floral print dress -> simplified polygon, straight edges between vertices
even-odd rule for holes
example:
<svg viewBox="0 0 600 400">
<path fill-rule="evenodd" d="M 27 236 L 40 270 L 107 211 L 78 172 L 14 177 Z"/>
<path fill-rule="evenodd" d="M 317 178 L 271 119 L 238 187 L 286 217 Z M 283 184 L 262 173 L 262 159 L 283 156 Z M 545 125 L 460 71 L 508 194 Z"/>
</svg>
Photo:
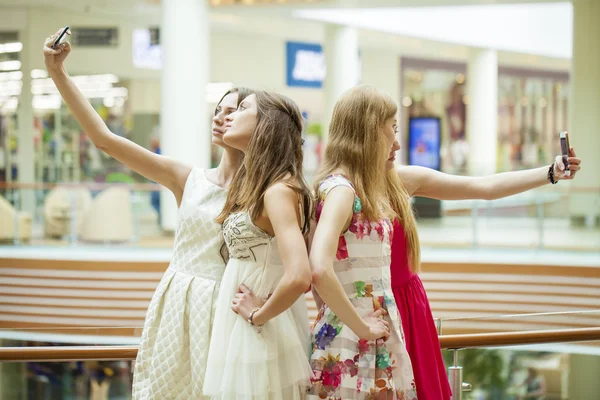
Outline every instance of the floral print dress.
<svg viewBox="0 0 600 400">
<path fill-rule="evenodd" d="M 355 194 L 352 221 L 348 230 L 339 239 L 334 270 L 348 297 L 360 315 L 364 316 L 382 307 L 388 314 L 383 317 L 389 322 L 391 329 L 390 338 L 373 341 L 362 340 L 349 328 L 324 304 L 320 310 L 312 330 L 312 344 L 311 365 L 313 372 L 308 399 L 413 400 L 417 398 L 410 358 L 405 347 L 400 318 L 390 285 L 390 268 L 392 224 L 389 220 L 369 221 L 364 217 L 360 200 Z M 347 178 L 338 174 L 327 177 L 318 187 L 317 224 L 327 195 L 334 187 L 345 186 L 350 188 L 356 193 L 353 186 Z"/>
</svg>

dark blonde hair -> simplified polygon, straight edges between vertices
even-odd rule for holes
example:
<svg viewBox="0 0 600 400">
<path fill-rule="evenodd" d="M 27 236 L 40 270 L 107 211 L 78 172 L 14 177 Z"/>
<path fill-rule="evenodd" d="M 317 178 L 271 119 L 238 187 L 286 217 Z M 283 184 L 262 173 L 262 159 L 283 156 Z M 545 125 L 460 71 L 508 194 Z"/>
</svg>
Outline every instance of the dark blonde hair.
<svg viewBox="0 0 600 400">
<path fill-rule="evenodd" d="M 418 271 L 420 264 L 420 247 L 415 218 L 409 200 L 409 196 L 395 169 L 384 173 L 386 158 L 389 151 L 384 140 L 383 129 L 387 120 L 394 117 L 397 112 L 397 106 L 392 99 L 372 86 L 360 85 L 344 93 L 335 105 L 329 129 L 329 135 L 322 165 L 315 179 L 315 186 L 317 190 L 321 182 L 336 170 L 342 167 L 346 170 L 362 203 L 362 210 L 366 218 L 373 221 L 383 218 L 398 219 L 402 224 L 406 237 L 411 270 Z"/>
<path fill-rule="evenodd" d="M 304 220 L 303 233 L 307 234 L 311 209 L 311 195 L 303 175 L 303 168 L 302 131 L 303 125 L 302 116 L 298 107 L 294 101 L 285 96 L 276 93 L 264 91 L 255 92 L 257 103 L 257 123 L 254 131 L 251 136 L 243 164 L 238 171 L 231 184 L 223 211 L 216 217 L 216 222 L 223 223 L 229 214 L 240 211 L 248 211 L 255 221 L 263 211 L 264 203 L 264 195 L 268 188 L 279 182 L 284 182 L 296 191 L 300 196 L 303 208 Z"/>
</svg>

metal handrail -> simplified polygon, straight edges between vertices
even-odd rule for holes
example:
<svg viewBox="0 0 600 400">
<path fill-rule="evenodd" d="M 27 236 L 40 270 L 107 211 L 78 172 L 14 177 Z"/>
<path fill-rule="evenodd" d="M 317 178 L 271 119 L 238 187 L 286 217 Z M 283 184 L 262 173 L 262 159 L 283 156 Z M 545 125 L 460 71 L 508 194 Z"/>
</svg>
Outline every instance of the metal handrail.
<svg viewBox="0 0 600 400">
<path fill-rule="evenodd" d="M 443 349 L 458 349 L 480 347 L 488 347 L 507 346 L 531 344 L 557 343 L 580 342 L 600 340 L 600 327 L 593 327 L 591 328 L 585 328 L 558 330 L 544 330 L 532 331 L 487 333 L 481 334 L 469 334 L 447 335 L 440 336 L 440 344 Z"/>
<path fill-rule="evenodd" d="M 457 349 L 479 347 L 488 347 L 530 344 L 600 341 L 600 327 L 576 329 L 515 332 L 506 332 L 479 334 L 440 335 L 440 346 L 445 349 Z M 137 355 L 137 346 L 54 346 L 52 347 L 8 347 L 0 348 L 0 362 L 57 362 L 87 360 L 134 360 Z"/>
</svg>

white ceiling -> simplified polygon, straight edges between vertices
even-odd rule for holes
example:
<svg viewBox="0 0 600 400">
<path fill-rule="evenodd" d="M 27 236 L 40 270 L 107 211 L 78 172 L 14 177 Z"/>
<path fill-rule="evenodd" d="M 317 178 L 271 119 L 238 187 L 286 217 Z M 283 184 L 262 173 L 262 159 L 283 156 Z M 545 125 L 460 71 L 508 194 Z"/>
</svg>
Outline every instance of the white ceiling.
<svg viewBox="0 0 600 400">
<path fill-rule="evenodd" d="M 572 6 L 570 2 L 556 3 L 511 4 L 401 8 L 367 9 L 344 9 L 296 10 L 293 14 L 297 17 L 345 25 L 404 36 L 419 38 L 482 48 L 560 58 L 572 58 Z"/>
<path fill-rule="evenodd" d="M 305 5 L 299 5 L 297 0 L 271 0 L 271 4 L 260 4 L 262 0 L 244 0 L 255 2 L 251 5 L 243 4 L 232 6 L 225 6 L 214 7 L 228 11 L 233 9 L 238 12 L 287 12 L 292 9 L 302 8 L 307 9 L 332 8 L 386 8 L 409 7 L 445 6 L 456 5 L 480 5 L 503 4 L 560 2 L 562 0 L 303 0 Z M 159 11 L 161 0 L 77 0 L 67 1 L 45 0 L 0 0 L 0 6 L 21 7 L 41 6 L 74 11 L 82 11 L 104 13 L 113 13 L 117 11 L 127 11 L 131 12 L 152 10 Z M 289 1 L 288 5 L 279 1 Z M 210 3 L 211 0 L 203 0 Z"/>
<path fill-rule="evenodd" d="M 295 18 L 353 26 L 375 32 L 390 33 L 398 37 L 415 38 L 474 47 L 491 48 L 502 51 L 565 59 L 570 59 L 572 52 L 572 7 L 570 1 L 548 0 L 314 0 L 301 6 L 295 3 L 289 5 L 271 4 L 242 5 L 213 7 L 214 14 L 227 15 L 249 18 L 253 16 L 261 20 L 277 16 L 282 19 Z M 0 11 L 3 6 L 20 7 L 44 7 L 99 16 L 116 16 L 141 20 L 147 18 L 155 20 L 160 17 L 160 0 L 83 0 L 60 2 L 53 0 L 0 0 Z"/>
</svg>

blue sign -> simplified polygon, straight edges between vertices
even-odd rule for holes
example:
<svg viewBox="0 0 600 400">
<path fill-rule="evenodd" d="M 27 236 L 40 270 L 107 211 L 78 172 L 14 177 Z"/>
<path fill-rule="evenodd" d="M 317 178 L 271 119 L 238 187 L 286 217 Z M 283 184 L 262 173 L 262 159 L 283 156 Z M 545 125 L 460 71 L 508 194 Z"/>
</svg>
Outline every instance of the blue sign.
<svg viewBox="0 0 600 400">
<path fill-rule="evenodd" d="M 287 42 L 286 45 L 286 81 L 288 86 L 293 87 L 318 88 L 322 88 L 326 72 L 325 56 L 321 45 L 308 43 L 294 42 Z"/>
<path fill-rule="evenodd" d="M 441 132 L 440 119 L 435 117 L 414 117 L 409 119 L 409 164 L 422 166 L 440 171 L 441 162 L 440 158 Z"/>
</svg>

